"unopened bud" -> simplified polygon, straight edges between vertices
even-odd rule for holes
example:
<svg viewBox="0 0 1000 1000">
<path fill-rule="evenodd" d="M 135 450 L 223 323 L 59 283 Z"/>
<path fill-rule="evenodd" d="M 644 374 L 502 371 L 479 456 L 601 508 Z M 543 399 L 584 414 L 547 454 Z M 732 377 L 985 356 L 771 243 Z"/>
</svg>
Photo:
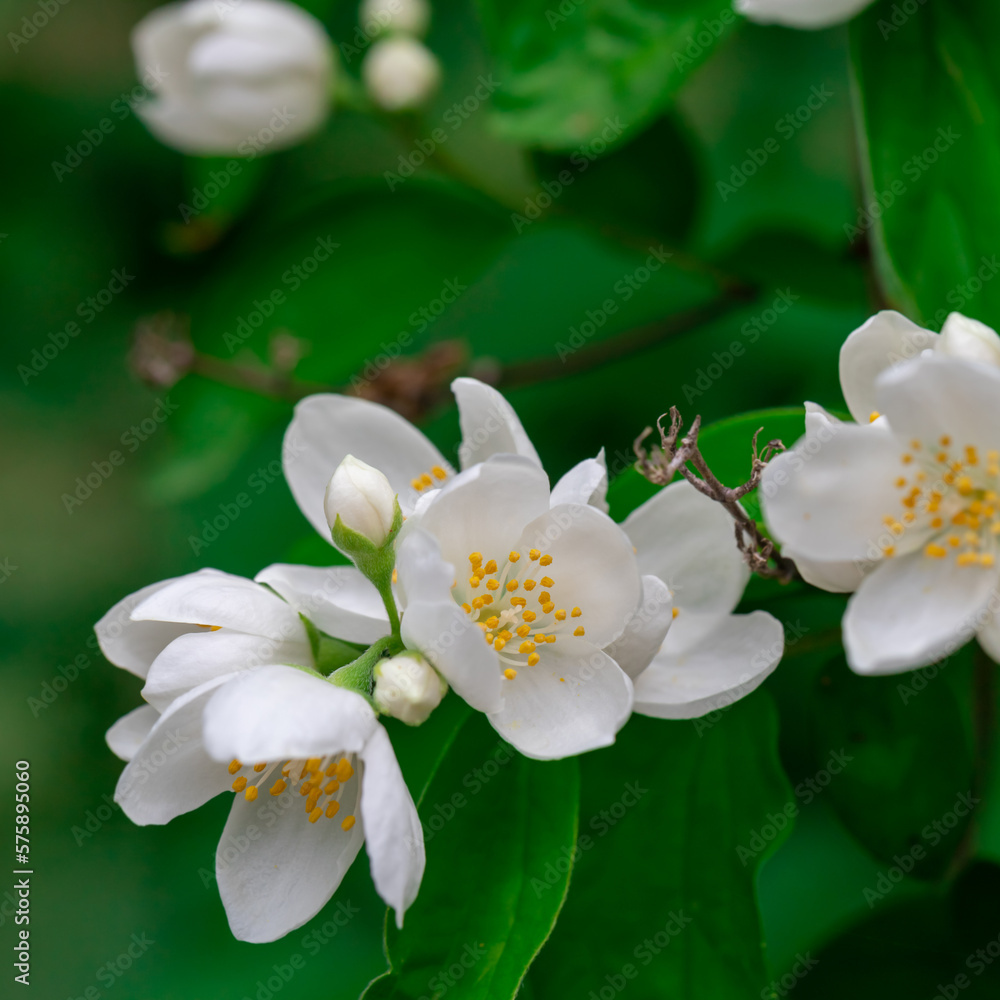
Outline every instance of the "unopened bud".
<svg viewBox="0 0 1000 1000">
<path fill-rule="evenodd" d="M 409 725 L 418 725 L 424 722 L 441 701 L 447 691 L 447 685 L 426 659 L 418 653 L 406 652 L 380 662 L 374 669 L 375 682 L 373 696 L 376 705 L 381 712 L 399 719 Z"/>
<path fill-rule="evenodd" d="M 439 63 L 433 54 L 420 42 L 408 36 L 400 35 L 375 42 L 362 65 L 362 74 L 366 88 L 373 101 L 385 110 L 393 112 L 415 108 L 425 102 L 438 87 L 441 75 Z"/>
<path fill-rule="evenodd" d="M 942 329 L 938 349 L 940 353 L 969 360 L 979 361 L 1000 367 L 1000 338 L 994 330 L 979 321 L 967 317 L 954 311 L 948 317 Z"/>
<path fill-rule="evenodd" d="M 426 0 L 363 0 L 360 11 L 360 22 L 363 29 L 372 37 L 386 31 L 396 31 L 421 38 L 426 32 L 430 17 L 430 7 Z"/>
<path fill-rule="evenodd" d="M 333 529 L 338 516 L 344 526 L 366 537 L 378 548 L 384 544 L 392 528 L 395 515 L 396 497 L 388 480 L 383 473 L 348 454 L 336 470 L 327 487 L 324 504 L 327 521 Z"/>
</svg>

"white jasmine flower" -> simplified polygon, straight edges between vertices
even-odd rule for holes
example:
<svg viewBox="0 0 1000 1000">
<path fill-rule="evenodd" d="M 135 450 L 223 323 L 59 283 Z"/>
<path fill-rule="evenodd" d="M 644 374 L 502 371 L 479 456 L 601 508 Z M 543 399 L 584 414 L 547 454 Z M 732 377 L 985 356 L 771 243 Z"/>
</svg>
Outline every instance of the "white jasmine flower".
<svg viewBox="0 0 1000 1000">
<path fill-rule="evenodd" d="M 734 8 L 749 19 L 762 23 L 774 23 L 798 28 L 817 29 L 848 21 L 870 4 L 873 0 L 734 0 Z"/>
<path fill-rule="evenodd" d="M 330 40 L 321 24 L 300 7 L 282 0 L 190 0 L 156 8 L 134 28 L 132 39 L 139 75 L 156 80 L 154 100 L 137 105 L 137 112 L 159 140 L 186 153 L 253 155 L 294 144 L 321 126 L 329 112 L 333 65 Z"/>
<path fill-rule="evenodd" d="M 439 86 L 441 78 L 440 65 L 434 55 L 420 41 L 406 35 L 395 35 L 376 42 L 369 50 L 362 65 L 362 76 L 368 94 L 377 105 L 386 111 L 395 112 L 417 108 L 426 102 Z"/>
<path fill-rule="evenodd" d="M 373 699 L 380 712 L 397 718 L 410 725 L 421 725 L 441 701 L 447 691 L 447 685 L 428 662 L 419 653 L 407 652 L 379 661 L 374 670 L 374 682 Z"/>
<path fill-rule="evenodd" d="M 417 893 L 425 862 L 420 822 L 386 734 L 364 697 L 292 666 L 269 665 L 247 672 L 212 678 L 176 699 L 158 718 L 124 770 L 116 790 L 116 800 L 136 824 L 161 824 L 196 808 L 225 790 L 236 794 L 217 852 L 216 877 L 233 934 L 242 940 L 261 943 L 277 939 L 312 918 L 332 896 L 365 841 L 376 887 L 385 902 L 395 909 L 398 926 Z"/>
<path fill-rule="evenodd" d="M 629 515 L 622 526 L 636 548 L 639 569 L 650 575 L 643 579 L 654 582 L 647 619 L 654 620 L 662 607 L 675 618 L 671 629 L 655 650 L 651 663 L 632 675 L 635 687 L 635 712 L 656 717 L 676 719 L 694 718 L 728 705 L 751 692 L 771 673 L 783 654 L 783 628 L 773 616 L 760 610 L 744 615 L 733 614 L 749 578 L 749 571 L 735 543 L 733 521 L 723 507 L 703 495 L 685 481 L 667 486 Z M 666 596 L 657 600 L 655 586 L 661 579 L 670 585 Z"/>
<path fill-rule="evenodd" d="M 333 529 L 338 516 L 346 527 L 365 536 L 377 547 L 383 544 L 391 531 L 395 515 L 395 494 L 384 474 L 349 454 L 337 468 L 328 485 L 324 500 L 324 507 L 328 525 Z"/>
<path fill-rule="evenodd" d="M 413 512 L 419 500 L 454 477 L 455 468 L 422 432 L 394 411 L 379 404 L 343 395 L 317 394 L 298 402 L 284 441 L 284 473 L 301 511 L 329 543 L 330 532 L 324 505 L 325 488 L 334 472 L 349 453 L 385 474 L 405 516 Z M 451 384 L 458 406 L 462 438 L 459 454 L 463 470 L 499 453 L 524 456 L 541 469 L 539 457 L 512 407 L 497 390 L 472 378 L 458 378 Z M 552 504 L 591 503 L 606 512 L 607 469 L 602 455 L 583 461 L 567 473 L 551 491 Z"/>
<path fill-rule="evenodd" d="M 844 620 L 844 639 L 850 665 L 859 673 L 890 673 L 927 665 L 976 635 L 992 657 L 1000 656 L 1000 632 L 993 618 L 1000 573 L 996 566 L 996 540 L 1000 531 L 1000 422 L 1000 341 L 990 329 L 953 313 L 940 335 L 928 332 L 891 313 L 874 317 L 847 340 L 841 355 L 841 382 L 853 416 L 867 423 L 832 425 L 828 440 L 808 454 L 809 435 L 791 451 L 770 462 L 761 485 L 768 523 L 785 550 L 821 569 L 854 563 L 858 586 Z"/>
</svg>

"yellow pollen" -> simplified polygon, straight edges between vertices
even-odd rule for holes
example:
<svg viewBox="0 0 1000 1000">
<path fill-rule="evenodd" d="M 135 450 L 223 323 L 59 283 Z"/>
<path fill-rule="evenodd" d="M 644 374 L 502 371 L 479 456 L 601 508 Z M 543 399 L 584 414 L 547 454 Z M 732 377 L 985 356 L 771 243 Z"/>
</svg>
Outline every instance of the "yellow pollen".
<svg viewBox="0 0 1000 1000">
<path fill-rule="evenodd" d="M 876 421 L 880 417 L 880 413 L 877 411 L 872 411 L 869 418 L 870 423 Z"/>
<path fill-rule="evenodd" d="M 673 606 L 672 611 L 672 618 L 677 618 L 680 612 L 679 613 L 679 608 Z"/>
<path fill-rule="evenodd" d="M 421 483 L 424 488 L 433 485 L 433 481 L 430 475 L 425 472 L 420 478 Z"/>
<path fill-rule="evenodd" d="M 895 482 L 895 486 L 898 488 L 902 488 L 906 486 L 907 481 L 905 477 L 899 477 Z"/>
<path fill-rule="evenodd" d="M 350 814 L 350 816 L 345 817 L 341 824 L 342 828 L 346 831 L 352 829 L 355 824 L 356 820 L 354 816 Z"/>
<path fill-rule="evenodd" d="M 480 565 L 481 565 L 483 557 L 481 553 L 477 551 L 470 554 L 469 559 L 470 563 L 474 570 Z"/>
<path fill-rule="evenodd" d="M 228 767 L 228 772 L 232 775 L 237 773 L 241 769 L 242 765 L 240 761 L 234 758 L 230 763 Z"/>
<path fill-rule="evenodd" d="M 473 609 L 471 605 L 467 603 L 463 603 L 461 606 L 466 613 L 471 613 Z"/>
<path fill-rule="evenodd" d="M 257 787 L 252 785 L 246 788 L 245 793 L 245 797 L 246 801 L 251 802 L 255 801 L 258 796 L 258 791 Z"/>
<path fill-rule="evenodd" d="M 494 641 L 495 637 L 493 633 L 487 632 L 485 635 L 485 640 L 488 645 L 492 645 Z"/>
<path fill-rule="evenodd" d="M 517 590 L 519 585 L 517 580 L 509 580 L 505 586 L 508 592 L 513 592 Z"/>
<path fill-rule="evenodd" d="M 516 629 L 516 634 L 520 637 L 525 638 L 530 632 L 530 625 L 526 624 L 523 624 Z"/>
<path fill-rule="evenodd" d="M 525 607 L 527 602 L 525 598 L 521 597 L 510 598 L 510 603 L 512 607 Z M 529 614 L 525 611 L 525 615 Z"/>
<path fill-rule="evenodd" d="M 319 820 L 323 813 L 323 809 L 320 807 L 316 807 L 311 810 L 309 814 L 308 819 L 310 823 L 314 823 Z"/>
<path fill-rule="evenodd" d="M 475 575 L 471 575 L 468 581 L 471 587 L 474 589 L 478 588 L 481 582 L 479 577 Z"/>
<path fill-rule="evenodd" d="M 973 466 L 978 464 L 978 456 L 976 448 L 970 445 L 965 447 L 966 463 Z"/>
<path fill-rule="evenodd" d="M 498 590 L 500 586 L 499 582 L 495 579 L 489 579 L 486 584 L 488 590 L 493 591 Z"/>
<path fill-rule="evenodd" d="M 541 579 L 541 585 L 545 587 L 550 587 L 554 586 L 554 582 L 551 578 L 546 576 Z"/>
<path fill-rule="evenodd" d="M 944 435 L 939 440 L 939 442 L 942 447 L 946 447 L 950 446 L 951 442 L 950 436 Z"/>
<path fill-rule="evenodd" d="M 546 644 L 552 644 L 556 642 L 557 636 L 549 634 L 545 638 Z"/>
<path fill-rule="evenodd" d="M 431 466 L 431 472 L 436 479 L 443 480 L 447 477 L 447 473 L 445 469 L 439 465 Z"/>
<path fill-rule="evenodd" d="M 317 772 L 321 770 L 321 758 L 311 758 L 306 760 L 306 770 L 310 772 Z"/>
<path fill-rule="evenodd" d="M 306 781 L 300 786 L 299 791 L 300 795 L 305 796 L 309 794 L 313 787 L 310 781 Z"/>
<path fill-rule="evenodd" d="M 505 640 L 498 638 L 494 644 L 494 649 L 499 652 L 504 648 L 506 644 Z"/>
<path fill-rule="evenodd" d="M 529 654 L 535 651 L 536 646 L 533 642 L 525 641 L 519 647 L 518 652 L 524 654 Z"/>
<path fill-rule="evenodd" d="M 535 580 L 531 579 L 526 579 L 524 582 L 524 589 L 529 592 L 533 590 L 537 584 Z"/>
<path fill-rule="evenodd" d="M 517 675 L 517 670 L 512 668 L 508 668 L 504 670 L 504 677 L 509 680 L 515 679 Z"/>
<path fill-rule="evenodd" d="M 498 568 L 495 560 L 491 559 L 486 564 L 483 569 L 485 574 L 495 574 Z"/>
<path fill-rule="evenodd" d="M 948 536 L 948 542 L 951 547 L 956 548 L 962 543 L 959 537 L 955 535 Z"/>
<path fill-rule="evenodd" d="M 555 606 L 553 601 L 548 601 L 542 605 L 542 611 L 547 614 L 551 612 Z"/>
<path fill-rule="evenodd" d="M 338 801 L 332 801 L 327 804 L 325 814 L 328 818 L 332 818 L 339 811 L 340 805 Z"/>
<path fill-rule="evenodd" d="M 979 558 L 978 553 L 969 552 L 965 552 L 958 555 L 956 561 L 959 566 L 966 566 L 978 564 Z"/>
<path fill-rule="evenodd" d="M 411 482 L 411 486 L 414 490 L 419 492 L 423 489 L 423 485 L 420 479 L 412 479 Z"/>
<path fill-rule="evenodd" d="M 945 558 L 947 554 L 947 550 L 941 546 L 933 543 L 927 545 L 925 548 L 925 554 L 930 557 L 935 558 Z"/>
<path fill-rule="evenodd" d="M 551 595 L 547 591 L 543 591 L 538 595 L 538 600 L 540 604 L 544 604 L 551 601 Z"/>
<path fill-rule="evenodd" d="M 539 559 L 539 564 L 542 566 L 547 566 L 552 564 L 553 558 L 550 554 L 546 554 Z"/>
<path fill-rule="evenodd" d="M 323 792 L 327 795 L 333 795 L 340 789 L 340 783 L 336 780 L 331 780 L 325 787 Z"/>
<path fill-rule="evenodd" d="M 315 808 L 321 793 L 321 788 L 314 787 L 310 792 L 305 805 L 306 812 L 312 812 Z"/>
<path fill-rule="evenodd" d="M 537 561 L 541 556 L 540 550 L 536 549 L 531 549 L 529 552 L 529 557 L 531 561 Z"/>
<path fill-rule="evenodd" d="M 895 552 L 895 547 L 890 545 L 883 547 L 882 553 L 886 557 L 892 557 Z"/>
<path fill-rule="evenodd" d="M 583 626 L 578 626 L 573 633 L 574 636 L 582 636 L 585 634 L 585 630 Z"/>
<path fill-rule="evenodd" d="M 973 485 L 969 476 L 961 476 L 957 482 L 957 487 L 960 494 L 964 496 L 970 495 L 973 491 Z"/>
<path fill-rule="evenodd" d="M 392 572 L 391 581 L 394 584 L 398 583 L 398 569 L 394 567 Z M 453 588 L 455 585 L 453 582 Z"/>
<path fill-rule="evenodd" d="M 537 617 L 535 613 L 529 610 L 525 610 L 523 613 L 523 618 L 525 622 L 533 622 Z"/>
<path fill-rule="evenodd" d="M 278 779 L 270 790 L 270 795 L 275 796 L 279 795 L 287 788 L 287 783 L 282 779 Z"/>
<path fill-rule="evenodd" d="M 891 533 L 898 536 L 902 534 L 905 530 L 902 524 L 896 522 L 889 526 Z"/>
<path fill-rule="evenodd" d="M 910 442 L 912 450 L 919 450 L 921 447 L 921 441 L 914 439 Z"/>
<path fill-rule="evenodd" d="M 980 556 L 980 565 L 987 567 L 993 567 L 995 560 L 993 554 L 985 553 Z"/>
<path fill-rule="evenodd" d="M 339 781 L 344 782 L 348 781 L 354 775 L 354 770 L 347 758 L 342 758 L 337 763 L 336 775 Z"/>
<path fill-rule="evenodd" d="M 240 777 L 236 778 L 232 785 L 233 791 L 238 793 L 244 790 L 247 785 L 247 779 L 244 775 Z"/>
<path fill-rule="evenodd" d="M 544 643 L 546 640 L 546 636 L 542 633 L 537 633 L 534 637 L 536 642 L 540 643 Z"/>
<path fill-rule="evenodd" d="M 560 609 L 555 611 L 555 615 L 554 616 L 557 621 L 561 621 L 565 620 L 566 616 L 566 609 Z"/>
<path fill-rule="evenodd" d="M 912 455 L 904 453 L 901 457 L 902 464 L 910 464 L 913 460 Z"/>
<path fill-rule="evenodd" d="M 492 599 L 488 594 L 486 595 L 482 595 L 473 599 L 472 604 L 472 609 L 477 611 L 487 604 L 491 603 Z"/>
<path fill-rule="evenodd" d="M 486 626 L 491 629 L 495 629 L 499 623 L 499 618 L 496 616 L 490 616 L 486 621 Z"/>
<path fill-rule="evenodd" d="M 527 662 L 529 666 L 534 666 L 538 663 L 540 658 L 538 653 L 532 653 L 528 658 Z"/>
<path fill-rule="evenodd" d="M 216 626 L 204 624 L 197 623 L 197 627 L 203 628 L 207 629 L 211 631 L 215 631 L 220 630 L 223 626 Z"/>
<path fill-rule="evenodd" d="M 253 770 L 258 773 L 259 773 L 266 769 L 267 765 L 266 763 L 259 763 L 253 766 Z"/>
<path fill-rule="evenodd" d="M 908 512 L 903 515 L 903 521 L 908 524 L 914 521 L 916 515 L 911 512 Z"/>
<path fill-rule="evenodd" d="M 943 523 L 942 517 L 934 517 L 930 523 L 932 528 L 940 528 Z"/>
<path fill-rule="evenodd" d="M 944 463 L 947 459 L 948 455 L 944 452 L 941 452 L 936 455 L 936 460 L 941 463 Z"/>
<path fill-rule="evenodd" d="M 1000 451 L 995 450 L 991 450 L 987 452 L 987 460 L 991 463 L 995 463 L 1000 462 Z"/>
<path fill-rule="evenodd" d="M 514 563 L 518 562 L 520 558 L 520 553 L 513 551 L 511 551 L 508 556 L 508 562 Z"/>
<path fill-rule="evenodd" d="M 579 617 L 583 614 L 579 607 L 574 607 L 571 612 L 571 617 Z"/>
<path fill-rule="evenodd" d="M 500 630 L 499 637 L 506 642 L 511 640 L 513 637 L 513 633 L 506 629 Z"/>
</svg>

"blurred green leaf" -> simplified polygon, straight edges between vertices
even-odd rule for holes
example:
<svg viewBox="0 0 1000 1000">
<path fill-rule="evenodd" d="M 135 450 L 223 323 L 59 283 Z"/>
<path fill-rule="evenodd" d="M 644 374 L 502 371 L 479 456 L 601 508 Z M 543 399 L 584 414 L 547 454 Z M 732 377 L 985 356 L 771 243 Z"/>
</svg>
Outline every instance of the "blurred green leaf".
<svg viewBox="0 0 1000 1000">
<path fill-rule="evenodd" d="M 724 710 L 692 722 L 667 722 L 634 716 L 611 748 L 582 757 L 583 785 L 578 860 L 565 906 L 551 938 L 529 974 L 538 996 L 586 996 L 625 989 L 636 1000 L 757 997 L 766 980 L 754 886 L 758 866 L 785 837 L 792 824 L 788 811 L 795 803 L 776 756 L 776 717 L 768 695 L 760 691 Z"/>
<path fill-rule="evenodd" d="M 958 310 L 995 326 L 1000 324 L 1000 282 L 991 282 L 1000 269 L 995 259 L 1000 221 L 1000 79 L 997 72 L 996 6 L 987 0 L 968 0 L 922 7 L 918 15 L 901 17 L 891 0 L 881 0 L 852 23 L 853 61 L 859 85 L 865 188 L 864 204 L 847 228 L 853 241 L 866 232 L 873 238 L 878 271 L 889 298 L 918 320 L 938 328 L 951 310 Z"/>
<path fill-rule="evenodd" d="M 738 19 L 731 9 L 711 0 L 562 0 L 480 0 L 488 36 L 495 51 L 497 76 L 502 86 L 495 96 L 495 124 L 502 135 L 513 140 L 552 149 L 579 148 L 576 155 L 584 160 L 615 144 L 624 132 L 647 121 L 667 103 L 690 72 L 707 58 L 718 42 L 732 34 Z"/>
<path fill-rule="evenodd" d="M 402 931 L 387 923 L 386 948 L 391 968 L 364 993 L 366 1000 L 398 1000 L 441 995 L 454 987 L 463 1000 L 507 1000 L 515 995 L 527 968 L 549 934 L 565 896 L 577 830 L 580 776 L 576 759 L 548 762 L 527 760 L 502 741 L 480 713 L 473 713 L 465 722 L 433 776 L 419 807 L 428 860 L 419 896 L 408 912 Z"/>
</svg>

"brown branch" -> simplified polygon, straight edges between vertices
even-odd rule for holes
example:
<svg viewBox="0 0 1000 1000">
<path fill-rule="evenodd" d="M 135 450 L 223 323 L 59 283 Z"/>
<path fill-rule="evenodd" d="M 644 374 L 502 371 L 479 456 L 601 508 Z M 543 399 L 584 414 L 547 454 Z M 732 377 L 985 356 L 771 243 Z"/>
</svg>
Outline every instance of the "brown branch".
<svg viewBox="0 0 1000 1000">
<path fill-rule="evenodd" d="M 771 540 L 764 536 L 755 520 L 749 517 L 739 500 L 759 487 L 764 468 L 775 453 L 784 450 L 784 445 L 777 439 L 769 441 L 760 453 L 758 446 L 759 429 L 754 435 L 751 446 L 751 473 L 747 481 L 736 487 L 727 487 L 715 476 L 701 452 L 697 442 L 702 420 L 697 415 L 687 434 L 678 442 L 683 425 L 678 409 L 671 406 L 669 431 L 664 428 L 662 415 L 657 423 L 661 441 L 659 449 L 652 452 L 646 450 L 645 442 L 654 429 L 646 428 L 635 441 L 636 469 L 651 482 L 658 485 L 666 485 L 679 474 L 703 495 L 721 504 L 733 518 L 736 544 L 753 573 L 785 584 L 800 576 L 793 561 L 781 555 Z"/>
</svg>

